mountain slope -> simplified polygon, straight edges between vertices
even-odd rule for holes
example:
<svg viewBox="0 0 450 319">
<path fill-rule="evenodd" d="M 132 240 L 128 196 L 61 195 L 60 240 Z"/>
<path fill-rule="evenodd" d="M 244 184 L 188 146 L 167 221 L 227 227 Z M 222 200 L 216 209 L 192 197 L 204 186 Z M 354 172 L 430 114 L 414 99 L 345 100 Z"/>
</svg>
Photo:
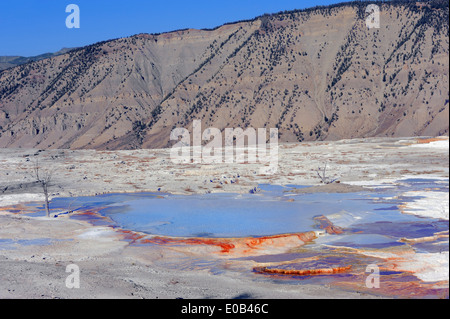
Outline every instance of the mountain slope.
<svg viewBox="0 0 450 319">
<path fill-rule="evenodd" d="M 168 147 L 171 130 L 175 127 L 191 128 L 193 119 L 201 119 L 203 128 L 212 126 L 222 129 L 229 127 L 279 127 L 280 141 L 304 141 L 376 136 L 448 135 L 449 84 L 448 79 L 448 4 L 418 6 L 414 3 L 381 4 L 381 25 L 379 29 L 366 29 L 363 3 L 357 2 L 263 16 L 253 20 L 224 25 L 213 30 L 183 30 L 157 35 L 142 34 L 127 38 L 108 41 L 71 51 L 66 54 L 4 70 L 0 75 L 0 147 L 76 148 L 117 149 Z"/>
<path fill-rule="evenodd" d="M 69 51 L 74 49 L 72 48 L 64 48 L 54 53 L 47 53 L 35 56 L 30 57 L 18 56 L 0 56 L 0 70 L 2 70 L 20 65 L 35 61 L 37 61 L 55 56 L 56 56 L 67 53 Z"/>
</svg>

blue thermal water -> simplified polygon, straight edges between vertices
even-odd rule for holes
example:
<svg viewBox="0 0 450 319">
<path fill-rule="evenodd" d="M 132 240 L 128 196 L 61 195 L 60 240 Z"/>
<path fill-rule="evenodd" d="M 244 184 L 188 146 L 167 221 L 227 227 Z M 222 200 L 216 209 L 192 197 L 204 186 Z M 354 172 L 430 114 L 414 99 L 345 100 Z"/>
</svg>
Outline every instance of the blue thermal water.
<svg viewBox="0 0 450 319">
<path fill-rule="evenodd" d="M 283 200 L 277 195 L 263 193 L 263 194 L 242 195 L 230 194 L 214 194 L 183 196 L 170 195 L 164 198 L 153 197 L 128 200 L 102 210 L 101 214 L 106 216 L 122 227 L 133 230 L 151 234 L 182 237 L 237 237 L 262 236 L 302 232 L 314 230 L 314 216 L 334 213 L 343 210 L 356 214 L 363 214 L 374 206 L 381 209 L 383 204 L 372 204 L 368 198 L 364 201 L 356 201 L 355 197 L 365 197 L 365 194 L 307 194 L 295 197 L 294 201 Z"/>
<path fill-rule="evenodd" d="M 25 239 L 20 240 L 8 239 L 0 239 L 0 250 L 10 250 L 15 249 L 19 246 L 44 246 L 49 245 L 55 240 L 48 238 L 38 238 L 36 239 L 29 239 L 25 240 Z"/>
<path fill-rule="evenodd" d="M 399 212 L 398 205 L 415 198 L 402 198 L 401 194 L 406 191 L 430 188 L 440 191 L 448 191 L 448 183 L 429 179 L 409 179 L 400 181 L 396 188 L 382 189 L 352 193 L 310 193 L 300 194 L 290 193 L 289 189 L 304 187 L 296 185 L 281 186 L 265 184 L 259 185 L 257 192 L 250 194 L 234 194 L 218 193 L 198 195 L 175 195 L 158 193 L 110 194 L 90 197 L 68 198 L 57 198 L 52 201 L 52 209 L 65 208 L 70 205 L 72 209 L 97 209 L 101 206 L 100 214 L 109 218 L 113 226 L 156 235 L 180 237 L 234 237 L 265 236 L 317 230 L 313 217 L 320 215 L 328 216 L 333 223 L 344 228 L 346 234 L 329 237 L 323 241 L 331 245 L 373 248 L 402 245 L 396 241 L 403 237 L 413 238 L 432 235 L 439 231 L 448 230 L 448 221 L 423 218 Z M 104 224 L 109 222 L 93 217 L 88 217 L 93 222 Z"/>
</svg>

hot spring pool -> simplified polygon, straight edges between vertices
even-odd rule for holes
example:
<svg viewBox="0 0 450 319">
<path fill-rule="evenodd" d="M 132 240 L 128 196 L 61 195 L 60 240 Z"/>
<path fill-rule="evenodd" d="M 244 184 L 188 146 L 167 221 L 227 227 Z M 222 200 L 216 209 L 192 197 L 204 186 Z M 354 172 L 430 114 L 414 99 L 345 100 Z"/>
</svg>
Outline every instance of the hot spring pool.
<svg viewBox="0 0 450 319">
<path fill-rule="evenodd" d="M 398 207 L 404 200 L 398 196 L 402 192 L 423 187 L 433 185 L 433 181 L 428 180 L 424 183 L 406 180 L 399 188 L 351 193 L 326 193 L 294 194 L 289 192 L 291 186 L 287 187 L 268 185 L 260 185 L 261 192 L 256 194 L 229 194 L 219 193 L 196 195 L 176 195 L 156 193 L 111 194 L 87 197 L 53 199 L 51 207 L 55 209 L 71 207 L 79 207 L 84 210 L 101 208 L 98 213 L 108 218 L 114 227 L 155 235 L 178 237 L 205 237 L 216 238 L 268 236 L 317 230 L 313 217 L 320 215 L 330 216 L 339 226 L 364 232 L 365 237 L 348 236 L 339 241 L 337 236 L 332 241 L 346 243 L 353 242 L 358 245 L 385 244 L 393 243 L 402 237 L 415 236 L 429 236 L 438 231 L 448 230 L 448 221 L 421 218 L 414 215 L 402 214 Z M 448 191 L 448 185 L 434 184 L 444 191 Z"/>
</svg>

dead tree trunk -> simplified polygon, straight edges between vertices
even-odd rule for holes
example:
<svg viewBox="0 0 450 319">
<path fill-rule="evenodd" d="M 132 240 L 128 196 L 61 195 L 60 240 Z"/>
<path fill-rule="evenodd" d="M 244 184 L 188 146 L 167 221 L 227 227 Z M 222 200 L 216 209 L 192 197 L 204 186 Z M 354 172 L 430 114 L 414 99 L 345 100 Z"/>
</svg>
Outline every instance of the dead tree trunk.
<svg viewBox="0 0 450 319">
<path fill-rule="evenodd" d="M 325 165 L 323 169 L 322 169 L 319 167 L 317 171 L 316 170 L 318 176 L 321 180 L 322 183 L 327 184 L 331 184 L 337 181 L 339 179 L 337 178 L 332 179 L 326 176 L 326 172 L 327 164 L 326 162 Z M 320 173 L 322 170 L 322 174 Z"/>
<path fill-rule="evenodd" d="M 49 205 L 48 187 L 48 184 L 46 183 L 42 183 L 44 195 L 45 197 L 45 204 L 46 216 L 48 217 L 50 216 Z"/>
<path fill-rule="evenodd" d="M 35 173 L 35 177 L 38 183 L 42 186 L 43 192 L 45 199 L 45 205 L 46 217 L 50 217 L 49 200 L 49 196 L 48 189 L 52 176 L 51 171 L 48 170 L 44 172 L 41 172 L 41 169 L 37 160 L 34 169 Z"/>
</svg>

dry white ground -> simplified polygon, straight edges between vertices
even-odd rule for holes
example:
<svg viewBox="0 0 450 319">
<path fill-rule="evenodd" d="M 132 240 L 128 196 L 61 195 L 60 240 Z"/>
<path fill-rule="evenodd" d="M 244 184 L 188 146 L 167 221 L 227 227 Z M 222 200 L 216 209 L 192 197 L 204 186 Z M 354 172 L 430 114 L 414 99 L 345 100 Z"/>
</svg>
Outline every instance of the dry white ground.
<svg viewBox="0 0 450 319">
<path fill-rule="evenodd" d="M 76 196 L 115 192 L 161 191 L 180 194 L 215 192 L 247 192 L 260 183 L 310 185 L 319 185 L 316 169 L 327 164 L 328 175 L 338 177 L 344 189 L 348 185 L 370 187 L 390 187 L 397 179 L 407 177 L 434 178 L 448 181 L 449 171 L 448 137 L 429 140 L 416 138 L 400 139 L 367 139 L 280 145 L 278 171 L 271 175 L 259 174 L 260 163 L 248 164 L 173 164 L 170 160 L 170 150 L 95 151 L 0 149 L 0 207 L 4 207 L 0 212 L 0 298 L 232 298 L 242 296 L 254 298 L 369 298 L 373 296 L 356 292 L 344 291 L 325 286 L 305 285 L 280 285 L 269 282 L 255 281 L 239 273 L 213 274 L 205 270 L 180 271 L 160 267 L 150 261 L 162 258 L 177 258 L 177 253 L 160 247 L 144 253 L 138 248 L 129 246 L 111 229 L 65 218 L 49 219 L 10 213 L 8 206 L 43 199 L 39 187 L 31 186 L 33 166 L 37 157 L 42 171 L 50 169 L 53 173 L 52 196 Z M 81 289 L 69 289 L 65 287 L 66 265 L 76 263 L 81 269 Z M 448 219 L 448 195 L 446 205 L 441 198 L 430 197 L 434 205 L 442 206 L 435 217 Z M 33 244 L 33 239 L 49 238 L 53 244 Z M 426 202 L 415 203 L 423 208 Z"/>
</svg>

